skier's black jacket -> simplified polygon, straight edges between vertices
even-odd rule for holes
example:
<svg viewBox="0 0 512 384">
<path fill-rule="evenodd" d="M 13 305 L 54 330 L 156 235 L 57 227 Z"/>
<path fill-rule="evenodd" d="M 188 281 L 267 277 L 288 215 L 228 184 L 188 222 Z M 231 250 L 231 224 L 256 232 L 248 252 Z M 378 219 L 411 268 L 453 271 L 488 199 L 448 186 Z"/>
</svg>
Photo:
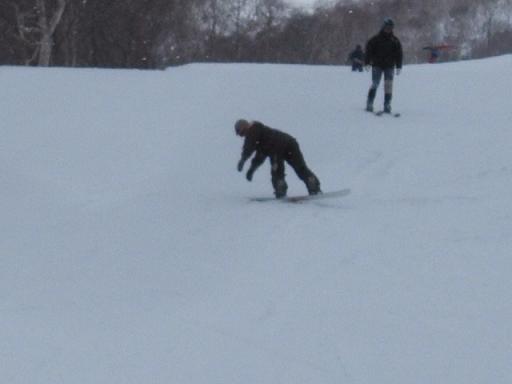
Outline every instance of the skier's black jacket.
<svg viewBox="0 0 512 384">
<path fill-rule="evenodd" d="M 242 152 L 241 161 L 242 165 L 256 151 L 256 155 L 252 162 L 253 163 L 251 167 L 254 170 L 264 161 L 266 157 L 271 157 L 286 158 L 288 153 L 298 147 L 296 139 L 292 136 L 288 134 L 266 126 L 259 122 L 253 122 L 245 138 Z"/>
<path fill-rule="evenodd" d="M 402 68 L 403 53 L 401 44 L 398 38 L 392 33 L 388 33 L 381 31 L 380 33 L 370 39 L 366 45 L 365 60 L 365 65 L 370 65 L 386 69 L 396 67 L 398 69 Z"/>
<path fill-rule="evenodd" d="M 362 62 L 363 62 L 364 56 L 364 52 L 359 48 L 356 49 L 350 53 L 349 58 L 350 61 L 359 60 Z"/>
</svg>

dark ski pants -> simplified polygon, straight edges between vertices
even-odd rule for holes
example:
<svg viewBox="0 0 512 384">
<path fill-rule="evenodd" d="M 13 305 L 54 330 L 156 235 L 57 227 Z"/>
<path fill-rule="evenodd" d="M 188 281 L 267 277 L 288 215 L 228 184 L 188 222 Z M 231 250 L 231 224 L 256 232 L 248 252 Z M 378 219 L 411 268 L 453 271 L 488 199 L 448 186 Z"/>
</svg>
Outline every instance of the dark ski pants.
<svg viewBox="0 0 512 384">
<path fill-rule="evenodd" d="M 377 90 L 380 84 L 382 77 L 384 77 L 384 92 L 385 96 L 384 101 L 384 105 L 385 109 L 390 107 L 392 96 L 393 89 L 394 69 L 393 67 L 389 68 L 382 68 L 374 66 L 372 69 L 372 84 L 368 93 L 368 97 L 367 102 L 368 105 L 373 105 Z"/>
<path fill-rule="evenodd" d="M 284 155 L 275 155 L 270 158 L 271 164 L 272 185 L 273 185 L 276 197 L 281 197 L 285 196 L 288 188 L 285 178 L 285 162 L 289 164 L 294 170 L 297 175 L 306 185 L 309 194 L 315 194 L 320 192 L 320 182 L 314 173 L 308 168 L 306 164 L 298 143 L 294 140 L 288 147 Z"/>
<path fill-rule="evenodd" d="M 352 65 L 352 70 L 353 72 L 360 71 L 358 72 L 363 72 L 363 65 L 362 63 L 358 63 L 354 62 Z"/>
</svg>

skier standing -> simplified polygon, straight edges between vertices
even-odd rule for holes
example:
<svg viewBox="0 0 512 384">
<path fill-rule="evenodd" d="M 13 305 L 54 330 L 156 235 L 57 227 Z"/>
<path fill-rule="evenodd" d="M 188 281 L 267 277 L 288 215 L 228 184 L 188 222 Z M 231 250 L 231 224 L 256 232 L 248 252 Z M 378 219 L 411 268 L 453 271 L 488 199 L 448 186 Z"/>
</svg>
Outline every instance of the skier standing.
<svg viewBox="0 0 512 384">
<path fill-rule="evenodd" d="M 402 47 L 400 41 L 393 33 L 394 23 L 392 19 L 386 18 L 379 33 L 373 37 L 367 42 L 365 56 L 365 67 L 372 66 L 372 84 L 369 90 L 367 100 L 366 110 L 373 113 L 373 104 L 382 76 L 384 76 L 384 113 L 391 113 L 391 104 L 393 85 L 394 72 L 396 66 L 396 74 L 399 75 L 401 71 L 403 58 Z"/>
<path fill-rule="evenodd" d="M 259 122 L 254 122 L 250 123 L 246 120 L 242 119 L 235 122 L 235 131 L 237 135 L 245 138 L 241 158 L 237 165 L 238 172 L 242 171 L 245 163 L 252 155 L 255 152 L 251 165 L 246 174 L 247 181 L 251 181 L 254 173 L 259 166 L 269 157 L 271 164 L 271 178 L 276 198 L 282 198 L 286 196 L 287 190 L 287 184 L 285 180 L 285 161 L 293 168 L 297 175 L 305 184 L 310 195 L 321 193 L 319 180 L 311 170 L 307 167 L 298 143 L 295 138 L 286 133 L 268 127 Z"/>
<path fill-rule="evenodd" d="M 364 55 L 361 45 L 357 45 L 355 49 L 349 54 L 348 58 L 348 62 L 350 62 L 352 66 L 352 70 L 353 72 L 357 71 L 361 72 L 363 71 Z"/>
</svg>

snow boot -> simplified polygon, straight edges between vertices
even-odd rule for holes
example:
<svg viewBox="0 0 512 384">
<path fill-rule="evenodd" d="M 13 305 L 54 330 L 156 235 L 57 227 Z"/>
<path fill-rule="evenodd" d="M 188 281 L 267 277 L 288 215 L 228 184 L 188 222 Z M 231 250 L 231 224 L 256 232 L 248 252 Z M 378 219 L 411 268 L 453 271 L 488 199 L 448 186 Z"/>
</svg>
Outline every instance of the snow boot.
<svg viewBox="0 0 512 384">
<path fill-rule="evenodd" d="M 285 197 L 287 193 L 287 185 L 285 181 L 283 180 L 278 180 L 275 184 L 275 189 L 274 193 L 276 198 L 279 199 Z"/>
<path fill-rule="evenodd" d="M 306 184 L 308 191 L 309 195 L 315 195 L 323 192 L 320 190 L 320 183 L 316 176 L 312 175 L 310 175 L 307 180 Z"/>
</svg>

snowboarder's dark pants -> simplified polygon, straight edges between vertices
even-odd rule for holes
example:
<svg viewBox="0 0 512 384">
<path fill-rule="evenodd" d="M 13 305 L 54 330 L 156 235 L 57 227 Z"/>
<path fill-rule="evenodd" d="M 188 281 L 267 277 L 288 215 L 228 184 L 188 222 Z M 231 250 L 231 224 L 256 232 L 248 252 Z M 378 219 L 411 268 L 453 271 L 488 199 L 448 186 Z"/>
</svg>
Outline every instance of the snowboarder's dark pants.
<svg viewBox="0 0 512 384">
<path fill-rule="evenodd" d="M 317 177 L 307 166 L 299 146 L 296 140 L 293 140 L 288 146 L 284 155 L 275 155 L 270 158 L 271 164 L 272 185 L 273 185 L 276 197 L 282 197 L 286 195 L 287 189 L 287 185 L 285 179 L 285 162 L 289 164 L 294 170 L 297 175 L 306 185 L 309 194 L 316 194 L 320 192 L 320 183 Z"/>
<path fill-rule="evenodd" d="M 382 78 L 384 75 L 384 87 L 385 99 L 384 101 L 385 107 L 390 105 L 392 96 L 393 85 L 394 71 L 394 67 L 388 68 L 382 68 L 374 66 L 372 68 L 372 84 L 368 93 L 367 105 L 372 105 L 376 95 L 376 93 Z"/>
</svg>

